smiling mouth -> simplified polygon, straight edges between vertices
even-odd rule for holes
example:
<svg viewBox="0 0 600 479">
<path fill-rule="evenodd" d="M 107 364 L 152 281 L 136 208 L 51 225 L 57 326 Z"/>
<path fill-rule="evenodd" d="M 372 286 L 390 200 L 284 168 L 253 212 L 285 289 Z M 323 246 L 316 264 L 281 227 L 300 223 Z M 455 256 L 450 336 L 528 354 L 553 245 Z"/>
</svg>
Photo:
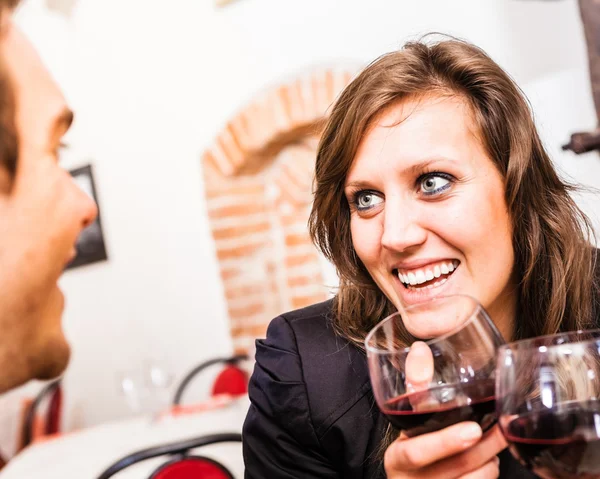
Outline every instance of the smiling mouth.
<svg viewBox="0 0 600 479">
<path fill-rule="evenodd" d="M 411 290 L 418 290 L 435 288 L 444 284 L 460 265 L 460 261 L 456 260 L 451 260 L 447 261 L 442 261 L 422 268 L 411 270 L 393 270 L 398 277 L 405 288 Z"/>
</svg>

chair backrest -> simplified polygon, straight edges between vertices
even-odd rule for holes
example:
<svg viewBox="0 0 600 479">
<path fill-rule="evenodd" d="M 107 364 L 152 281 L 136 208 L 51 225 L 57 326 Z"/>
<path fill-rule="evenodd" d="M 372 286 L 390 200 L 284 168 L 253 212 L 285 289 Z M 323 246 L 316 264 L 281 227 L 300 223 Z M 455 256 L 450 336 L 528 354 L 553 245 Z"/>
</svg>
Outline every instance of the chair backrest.
<svg viewBox="0 0 600 479">
<path fill-rule="evenodd" d="M 149 479 L 235 479 L 230 471 L 221 464 L 211 459 L 200 456 L 190 456 L 186 457 L 177 458 L 162 465 L 151 475 Z"/>
<path fill-rule="evenodd" d="M 200 364 L 191 370 L 184 378 L 178 387 L 173 400 L 173 406 L 179 406 L 181 403 L 182 396 L 186 388 L 193 378 L 195 378 L 199 373 L 216 364 L 225 364 L 225 367 L 217 377 L 211 391 L 212 395 L 222 394 L 241 395 L 247 393 L 247 384 L 248 378 L 246 372 L 237 365 L 241 362 L 248 359 L 247 355 L 243 354 L 230 357 L 212 359 Z"/>
<path fill-rule="evenodd" d="M 97 479 L 108 479 L 124 469 L 132 465 L 148 459 L 163 456 L 174 456 L 171 460 L 155 470 L 149 479 L 233 479 L 232 475 L 225 466 L 209 458 L 198 456 L 187 456 L 187 451 L 207 445 L 228 442 L 236 442 L 241 443 L 243 437 L 238 433 L 224 433 L 210 435 L 148 448 L 125 456 L 114 463 L 99 475 Z"/>
<path fill-rule="evenodd" d="M 21 442 L 20 448 L 27 447 L 35 438 L 34 430 L 36 423 L 36 419 L 39 415 L 39 408 L 45 400 L 49 401 L 42 429 L 44 435 L 49 435 L 58 433 L 60 429 L 62 410 L 62 391 L 60 379 L 46 385 L 29 405 L 26 411 L 22 427 Z"/>
</svg>

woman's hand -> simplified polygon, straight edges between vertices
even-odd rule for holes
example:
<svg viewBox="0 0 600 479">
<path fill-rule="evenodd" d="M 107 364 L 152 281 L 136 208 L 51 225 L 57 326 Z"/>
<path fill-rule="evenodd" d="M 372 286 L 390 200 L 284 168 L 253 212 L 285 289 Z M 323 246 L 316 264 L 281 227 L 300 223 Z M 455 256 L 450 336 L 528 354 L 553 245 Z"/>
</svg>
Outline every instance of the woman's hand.
<svg viewBox="0 0 600 479">
<path fill-rule="evenodd" d="M 387 448 L 383 462 L 388 479 L 414 479 L 418 478 L 437 479 L 484 479 L 497 478 L 499 474 L 499 463 L 497 456 L 507 445 L 497 425 L 483 436 L 480 426 L 473 422 L 463 422 L 441 430 L 412 438 L 407 438 L 402 435 Z"/>
<path fill-rule="evenodd" d="M 408 479 L 412 478 L 443 479 L 486 479 L 497 478 L 499 474 L 499 463 L 496 455 L 508 446 L 497 425 L 482 437 L 482 430 L 476 422 L 462 422 L 434 432 L 411 438 L 402 435 L 387 448 L 384 459 L 385 469 L 388 479 Z M 412 344 L 406 362 L 406 389 L 413 392 L 419 391 L 425 392 L 434 375 L 434 362 L 432 353 L 425 343 L 418 341 Z M 412 408 L 426 410 L 437 405 L 437 401 L 426 394 L 419 394 L 417 400 L 411 402 Z"/>
</svg>

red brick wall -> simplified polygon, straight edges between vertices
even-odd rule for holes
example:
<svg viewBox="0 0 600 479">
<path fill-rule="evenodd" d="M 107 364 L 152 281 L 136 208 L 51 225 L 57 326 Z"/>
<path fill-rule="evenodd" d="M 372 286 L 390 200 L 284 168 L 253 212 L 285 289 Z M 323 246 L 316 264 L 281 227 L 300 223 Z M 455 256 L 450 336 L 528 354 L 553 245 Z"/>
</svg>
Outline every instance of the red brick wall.
<svg viewBox="0 0 600 479">
<path fill-rule="evenodd" d="M 227 124 L 204 154 L 202 159 L 209 218 L 224 287 L 232 337 L 237 352 L 248 350 L 255 338 L 264 336 L 269 321 L 278 314 L 326 299 L 328 292 L 324 285 L 318 255 L 308 236 L 307 222 L 311 199 L 311 190 L 318 131 L 314 127 L 321 124 L 335 98 L 353 75 L 346 71 L 325 70 L 274 88 L 246 107 Z"/>
</svg>

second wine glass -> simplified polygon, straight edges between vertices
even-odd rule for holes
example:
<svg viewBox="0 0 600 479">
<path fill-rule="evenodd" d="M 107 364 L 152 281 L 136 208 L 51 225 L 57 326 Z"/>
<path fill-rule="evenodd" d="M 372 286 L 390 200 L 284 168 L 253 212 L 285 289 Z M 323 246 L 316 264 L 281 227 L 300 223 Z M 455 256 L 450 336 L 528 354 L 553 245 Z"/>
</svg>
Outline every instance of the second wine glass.
<svg viewBox="0 0 600 479">
<path fill-rule="evenodd" d="M 589 330 L 539 337 L 514 342 L 501 347 L 498 356 L 497 383 L 497 402 L 500 427 L 508 443 L 511 453 L 525 466 L 544 479 L 600 479 L 600 330 Z"/>
</svg>

